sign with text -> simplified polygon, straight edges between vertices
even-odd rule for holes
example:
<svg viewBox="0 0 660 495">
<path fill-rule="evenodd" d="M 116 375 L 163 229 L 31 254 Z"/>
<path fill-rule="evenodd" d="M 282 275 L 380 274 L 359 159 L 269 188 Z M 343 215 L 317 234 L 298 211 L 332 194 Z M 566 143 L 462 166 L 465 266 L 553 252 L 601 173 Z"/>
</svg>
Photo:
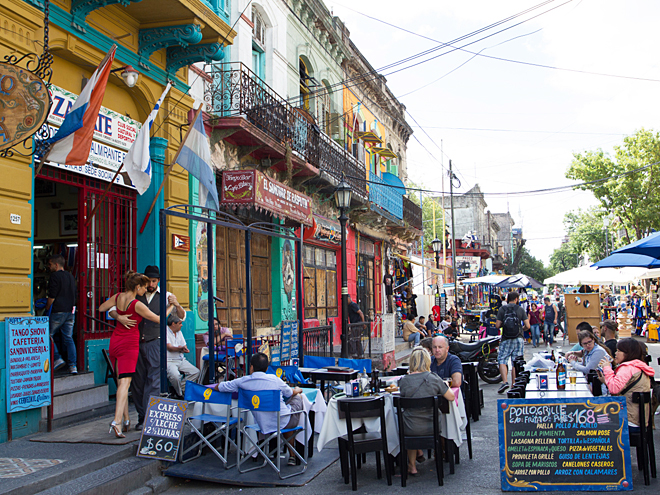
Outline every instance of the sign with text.
<svg viewBox="0 0 660 495">
<path fill-rule="evenodd" d="M 5 318 L 6 332 L 7 393 L 7 412 L 11 413 L 51 405 L 50 353 L 49 317 L 40 317 L 9 317 Z"/>
<path fill-rule="evenodd" d="M 480 271 L 481 265 L 481 258 L 477 256 L 456 256 L 456 262 L 457 270 L 461 270 L 465 273 L 476 273 Z"/>
<path fill-rule="evenodd" d="M 632 490 L 632 482 L 626 402 L 624 397 L 587 397 L 559 399 L 498 399 L 498 414 L 501 484 L 502 491 L 603 491 Z"/>
<path fill-rule="evenodd" d="M 298 340 L 299 337 L 298 332 L 298 320 L 294 321 L 282 321 L 281 326 L 280 353 L 279 357 L 280 362 L 298 358 L 299 343 Z"/>
<path fill-rule="evenodd" d="M 138 448 L 137 456 L 142 457 L 176 462 L 181 441 L 187 409 L 188 402 L 154 396 L 151 395 Z"/>
<path fill-rule="evenodd" d="M 95 126 L 88 164 L 81 166 L 73 166 L 48 162 L 48 164 L 108 182 L 112 179 L 124 160 L 126 154 L 137 136 L 141 123 L 130 118 L 101 106 Z M 64 89 L 51 85 L 52 103 L 48 117 L 51 137 L 55 133 L 79 96 Z M 115 178 L 115 183 L 133 188 L 127 174 L 123 172 Z"/>
<path fill-rule="evenodd" d="M 256 170 L 234 170 L 223 172 L 223 176 L 221 192 L 221 200 L 222 204 L 241 205 L 253 205 L 257 208 L 262 208 L 278 217 L 284 217 L 300 223 L 312 226 L 312 200 L 305 195 L 279 182 Z"/>
</svg>

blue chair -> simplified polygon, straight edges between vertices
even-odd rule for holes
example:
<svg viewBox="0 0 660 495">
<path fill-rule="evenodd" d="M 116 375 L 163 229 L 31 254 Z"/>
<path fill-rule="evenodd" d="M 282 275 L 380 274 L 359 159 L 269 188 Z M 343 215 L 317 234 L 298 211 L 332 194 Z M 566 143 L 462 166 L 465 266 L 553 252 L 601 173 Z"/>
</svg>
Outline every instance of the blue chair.
<svg viewBox="0 0 660 495">
<path fill-rule="evenodd" d="M 290 413 L 294 414 L 305 414 L 305 425 L 282 429 L 280 411 L 281 392 L 277 390 L 251 391 L 238 388 L 238 404 L 240 417 L 245 420 L 246 411 L 277 414 L 277 429 L 273 432 L 264 432 L 258 424 L 247 425 L 243 420 L 243 426 L 238 428 L 239 434 L 237 445 L 245 445 L 245 449 L 237 449 L 237 466 L 239 473 L 246 473 L 263 467 L 267 464 L 278 473 L 279 479 L 285 479 L 304 473 L 307 468 L 307 449 L 303 449 L 303 457 L 295 448 L 295 436 L 291 438 L 293 444 L 283 436 L 288 433 L 304 431 L 305 438 L 308 438 L 307 423 L 306 417 L 307 413 L 303 410 Z M 283 445 L 291 447 L 296 457 L 302 464 L 302 469 L 285 475 L 282 474 L 280 453 Z M 246 469 L 243 466 L 246 461 L 250 460 L 255 452 L 264 460 L 262 464 Z M 249 435 L 248 429 L 262 435 L 262 439 L 256 441 Z M 276 448 L 270 449 L 271 440 L 276 440 Z M 275 455 L 275 463 L 270 459 L 273 454 Z"/>
<path fill-rule="evenodd" d="M 335 366 L 335 357 L 312 356 L 304 355 L 304 367 L 309 368 L 319 369 L 326 368 L 329 366 Z"/>
<path fill-rule="evenodd" d="M 232 394 L 228 392 L 219 392 L 193 382 L 187 382 L 185 389 L 185 400 L 189 402 L 197 402 L 202 403 L 202 414 L 188 417 L 186 423 L 199 439 L 192 445 L 181 450 L 180 459 L 182 463 L 198 458 L 202 453 L 202 444 L 206 445 L 222 462 L 226 470 L 233 467 L 235 463 L 231 465 L 227 462 L 230 444 L 238 450 L 237 444 L 232 439 L 232 429 L 238 431 L 238 418 L 231 418 L 231 406 Z M 206 404 L 212 404 L 226 407 L 225 416 L 210 414 L 206 414 Z M 222 454 L 211 444 L 219 438 L 224 440 L 224 446 Z M 212 431 L 205 435 L 203 434 L 205 424 L 212 424 L 214 427 Z M 197 448 L 197 454 L 187 458 L 183 456 Z M 199 429 L 194 425 L 192 421 L 200 421 L 202 425 Z"/>
<path fill-rule="evenodd" d="M 298 367 L 290 365 L 288 366 L 269 366 L 266 374 L 272 374 L 284 380 L 290 384 L 305 384 L 309 381 L 303 377 Z"/>
<path fill-rule="evenodd" d="M 364 371 L 365 369 L 367 373 L 371 373 L 372 369 L 372 363 L 371 359 L 356 359 L 338 358 L 338 366 L 349 367 L 360 372 Z"/>
</svg>

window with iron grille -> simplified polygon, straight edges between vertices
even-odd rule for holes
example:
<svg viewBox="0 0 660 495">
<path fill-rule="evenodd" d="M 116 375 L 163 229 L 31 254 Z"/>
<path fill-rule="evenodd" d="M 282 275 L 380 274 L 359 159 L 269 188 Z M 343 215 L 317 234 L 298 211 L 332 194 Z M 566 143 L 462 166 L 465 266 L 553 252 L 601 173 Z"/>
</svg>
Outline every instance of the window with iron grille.
<svg viewBox="0 0 660 495">
<path fill-rule="evenodd" d="M 253 41 L 259 45 L 262 50 L 264 50 L 266 45 L 266 26 L 261 15 L 254 6 L 252 9 L 252 19 L 253 27 L 252 31 Z"/>
<path fill-rule="evenodd" d="M 328 318 L 338 316 L 337 280 L 336 263 L 336 252 L 318 247 L 304 246 L 304 280 L 305 302 L 305 318 L 317 318 L 322 326 L 328 324 Z"/>
</svg>

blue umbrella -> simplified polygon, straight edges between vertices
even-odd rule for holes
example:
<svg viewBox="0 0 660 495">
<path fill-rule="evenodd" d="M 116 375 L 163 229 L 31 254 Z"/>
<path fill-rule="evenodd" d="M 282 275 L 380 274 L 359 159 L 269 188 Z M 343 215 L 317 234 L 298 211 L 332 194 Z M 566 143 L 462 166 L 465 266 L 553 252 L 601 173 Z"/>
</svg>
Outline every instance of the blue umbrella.
<svg viewBox="0 0 660 495">
<path fill-rule="evenodd" d="M 623 267 L 635 267 L 660 268 L 660 260 L 654 257 L 641 254 L 633 254 L 614 252 L 613 254 L 601 260 L 593 265 L 599 268 L 608 268 L 612 267 L 616 268 Z"/>
<path fill-rule="evenodd" d="M 634 242 L 615 251 L 611 254 L 616 254 L 620 253 L 644 255 L 656 258 L 660 258 L 660 232 L 655 232 L 644 238 Z M 642 265 L 634 265 L 638 267 Z"/>
</svg>

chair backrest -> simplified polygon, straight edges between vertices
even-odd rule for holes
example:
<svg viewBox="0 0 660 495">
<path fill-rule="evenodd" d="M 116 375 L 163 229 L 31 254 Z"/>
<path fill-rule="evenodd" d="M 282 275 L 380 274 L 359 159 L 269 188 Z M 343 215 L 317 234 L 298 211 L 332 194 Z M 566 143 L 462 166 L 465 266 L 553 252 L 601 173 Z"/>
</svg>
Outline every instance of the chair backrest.
<svg viewBox="0 0 660 495">
<path fill-rule="evenodd" d="M 247 409 L 252 411 L 265 412 L 280 412 L 280 402 L 281 394 L 280 390 L 267 390 L 253 391 L 238 388 L 238 407 L 242 409 Z"/>
<path fill-rule="evenodd" d="M 290 365 L 288 366 L 269 366 L 266 374 L 273 374 L 291 384 L 296 383 L 307 383 L 307 380 L 305 379 L 297 366 Z"/>
<path fill-rule="evenodd" d="M 338 358 L 338 366 L 349 367 L 360 372 L 364 371 L 365 369 L 367 373 L 371 373 L 372 369 L 372 363 L 371 359 L 356 359 Z"/>
<path fill-rule="evenodd" d="M 335 357 L 312 356 L 304 355 L 304 367 L 317 369 L 321 368 L 325 368 L 329 366 L 335 366 Z"/>
<path fill-rule="evenodd" d="M 647 429 L 652 427 L 652 418 L 651 414 L 647 412 L 646 404 L 651 404 L 651 392 L 633 392 L 632 397 L 633 403 L 639 404 L 639 412 L 640 426 L 643 425 L 642 428 Z"/>
<path fill-rule="evenodd" d="M 394 396 L 393 399 L 393 404 L 397 411 L 397 415 L 399 430 L 400 442 L 404 442 L 404 437 L 403 410 L 420 409 L 432 409 L 433 418 L 434 438 L 441 433 L 438 430 L 438 425 L 440 402 L 441 396 L 434 396 L 414 398 L 410 398 Z"/>
<path fill-rule="evenodd" d="M 227 355 L 231 357 L 239 357 L 243 355 L 244 349 L 244 339 L 240 338 L 227 339 Z M 237 346 L 240 344 L 239 348 Z"/>
<path fill-rule="evenodd" d="M 355 399 L 346 398 L 337 400 L 339 410 L 345 414 L 347 425 L 347 431 L 350 443 L 353 443 L 353 430 L 352 419 L 353 415 L 357 413 L 362 417 L 380 417 L 381 429 L 381 436 L 386 442 L 386 431 L 384 407 L 385 402 L 383 396 L 375 397 Z M 372 412 L 375 414 L 370 414 Z"/>
<path fill-rule="evenodd" d="M 199 384 L 187 380 L 185 390 L 185 400 L 191 402 L 209 403 L 223 405 L 231 405 L 232 397 L 231 392 L 220 392 Z"/>
</svg>

